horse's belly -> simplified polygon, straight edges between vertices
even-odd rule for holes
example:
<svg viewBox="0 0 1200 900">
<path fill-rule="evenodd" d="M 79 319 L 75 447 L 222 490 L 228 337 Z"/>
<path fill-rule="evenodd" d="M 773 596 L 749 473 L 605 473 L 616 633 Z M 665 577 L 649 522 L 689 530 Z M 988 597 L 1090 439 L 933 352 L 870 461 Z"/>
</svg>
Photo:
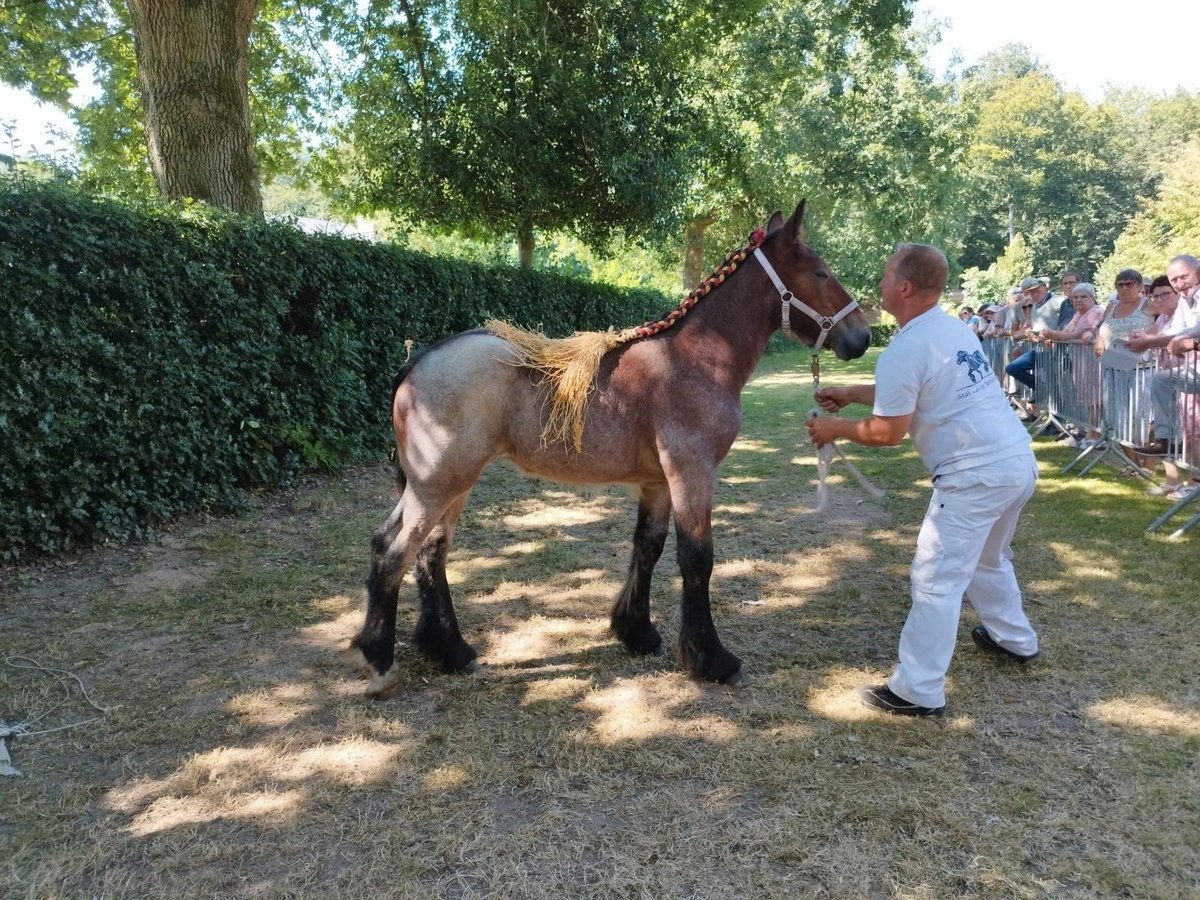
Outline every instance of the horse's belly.
<svg viewBox="0 0 1200 900">
<path fill-rule="evenodd" d="M 506 454 L 518 466 L 529 474 L 565 483 L 580 484 L 622 483 L 637 484 L 662 479 L 662 470 L 652 452 L 639 452 L 637 447 L 609 448 L 607 452 L 598 452 L 587 447 L 577 453 L 561 444 L 542 448 L 539 443 L 532 442 L 528 445 L 511 447 Z"/>
</svg>

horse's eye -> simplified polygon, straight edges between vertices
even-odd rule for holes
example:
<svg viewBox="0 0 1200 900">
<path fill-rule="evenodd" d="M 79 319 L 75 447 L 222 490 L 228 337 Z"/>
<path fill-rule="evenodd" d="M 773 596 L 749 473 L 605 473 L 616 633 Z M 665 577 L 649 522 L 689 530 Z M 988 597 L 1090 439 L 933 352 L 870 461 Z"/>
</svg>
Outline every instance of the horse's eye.
<svg viewBox="0 0 1200 900">
<path fill-rule="evenodd" d="M 813 274 L 818 278 L 823 279 L 828 278 L 828 273 L 822 270 L 814 270 Z"/>
</svg>

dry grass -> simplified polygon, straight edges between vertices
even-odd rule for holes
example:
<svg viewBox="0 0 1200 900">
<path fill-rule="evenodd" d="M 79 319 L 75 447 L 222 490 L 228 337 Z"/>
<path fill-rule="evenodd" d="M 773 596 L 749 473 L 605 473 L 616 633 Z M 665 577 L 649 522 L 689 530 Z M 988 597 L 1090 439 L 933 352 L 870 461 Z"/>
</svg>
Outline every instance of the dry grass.
<svg viewBox="0 0 1200 900">
<path fill-rule="evenodd" d="M 797 439 L 807 399 L 806 354 L 770 356 L 747 394 L 745 434 L 720 472 L 714 613 L 726 644 L 745 659 L 751 684 L 739 690 L 696 684 L 671 659 L 630 659 L 606 635 L 607 610 L 624 574 L 635 507 L 619 490 L 576 491 L 522 479 L 498 465 L 473 493 L 449 572 L 465 634 L 480 650 L 485 676 L 445 677 L 400 648 L 405 677 L 394 696 L 372 703 L 340 650 L 359 623 L 367 536 L 390 507 L 388 469 L 382 464 L 263 501 L 241 517 L 183 523 L 154 545 L 89 554 L 7 573 L 0 589 L 0 655 L 19 654 L 78 673 L 107 714 L 96 724 L 11 742 L 21 779 L 0 779 L 0 884 L 11 897 L 904 897 L 1190 897 L 1200 892 L 1200 732 L 1195 538 L 1176 544 L 1140 536 L 1158 506 L 1110 475 L 1070 481 L 1055 474 L 1066 452 L 1041 446 L 1044 479 L 1017 540 L 1018 564 L 1045 656 L 1030 672 L 999 664 L 962 642 L 950 673 L 950 714 L 943 723 L 887 720 L 857 706 L 854 687 L 887 674 L 906 607 L 906 569 L 928 489 L 910 447 L 852 455 L 890 495 L 877 505 L 839 476 L 827 512 L 813 515 L 815 458 Z M 48 676 L 0 666 L 0 719 L 55 727 L 95 713 Z M 655 615 L 669 640 L 677 631 L 678 581 L 669 544 L 654 592 Z M 402 638 L 414 621 L 407 603 L 400 624 Z"/>
</svg>

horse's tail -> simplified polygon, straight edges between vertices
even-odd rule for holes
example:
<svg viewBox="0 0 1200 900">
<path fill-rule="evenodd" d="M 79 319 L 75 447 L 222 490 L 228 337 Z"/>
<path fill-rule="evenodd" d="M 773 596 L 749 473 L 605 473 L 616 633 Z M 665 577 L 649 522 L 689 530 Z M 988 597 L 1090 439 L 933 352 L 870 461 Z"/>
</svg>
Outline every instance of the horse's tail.
<svg viewBox="0 0 1200 900">
<path fill-rule="evenodd" d="M 400 457 L 398 442 L 398 424 L 395 420 L 395 397 L 401 385 L 411 372 L 418 360 L 427 352 L 423 349 L 414 354 L 397 370 L 392 380 L 391 390 L 389 402 L 390 418 L 393 430 L 393 444 L 390 455 L 395 467 L 395 478 L 398 491 L 402 494 L 407 484 L 407 477 L 402 467 Z"/>
<path fill-rule="evenodd" d="M 395 397 L 402 384 L 419 362 L 427 355 L 441 345 L 463 335 L 487 333 L 484 329 L 474 329 L 445 337 L 413 352 L 397 371 L 392 380 L 389 402 L 390 418 L 394 435 L 398 438 L 398 423 L 394 420 L 395 412 Z M 393 443 L 391 458 L 395 464 L 397 487 L 402 493 L 407 483 L 407 477 L 401 466 L 398 443 Z"/>
</svg>

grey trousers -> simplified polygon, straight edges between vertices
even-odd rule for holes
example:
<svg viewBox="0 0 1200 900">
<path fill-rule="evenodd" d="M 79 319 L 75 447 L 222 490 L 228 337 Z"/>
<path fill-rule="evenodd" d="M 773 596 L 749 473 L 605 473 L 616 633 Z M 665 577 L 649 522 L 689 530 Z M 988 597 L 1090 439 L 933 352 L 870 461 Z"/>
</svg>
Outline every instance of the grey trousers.
<svg viewBox="0 0 1200 900">
<path fill-rule="evenodd" d="M 1152 378 L 1150 389 L 1152 406 L 1155 423 L 1155 437 L 1175 442 L 1179 429 L 1180 419 L 1178 397 L 1179 393 L 1200 393 L 1200 368 L 1194 356 L 1179 367 L 1158 370 Z"/>
</svg>

